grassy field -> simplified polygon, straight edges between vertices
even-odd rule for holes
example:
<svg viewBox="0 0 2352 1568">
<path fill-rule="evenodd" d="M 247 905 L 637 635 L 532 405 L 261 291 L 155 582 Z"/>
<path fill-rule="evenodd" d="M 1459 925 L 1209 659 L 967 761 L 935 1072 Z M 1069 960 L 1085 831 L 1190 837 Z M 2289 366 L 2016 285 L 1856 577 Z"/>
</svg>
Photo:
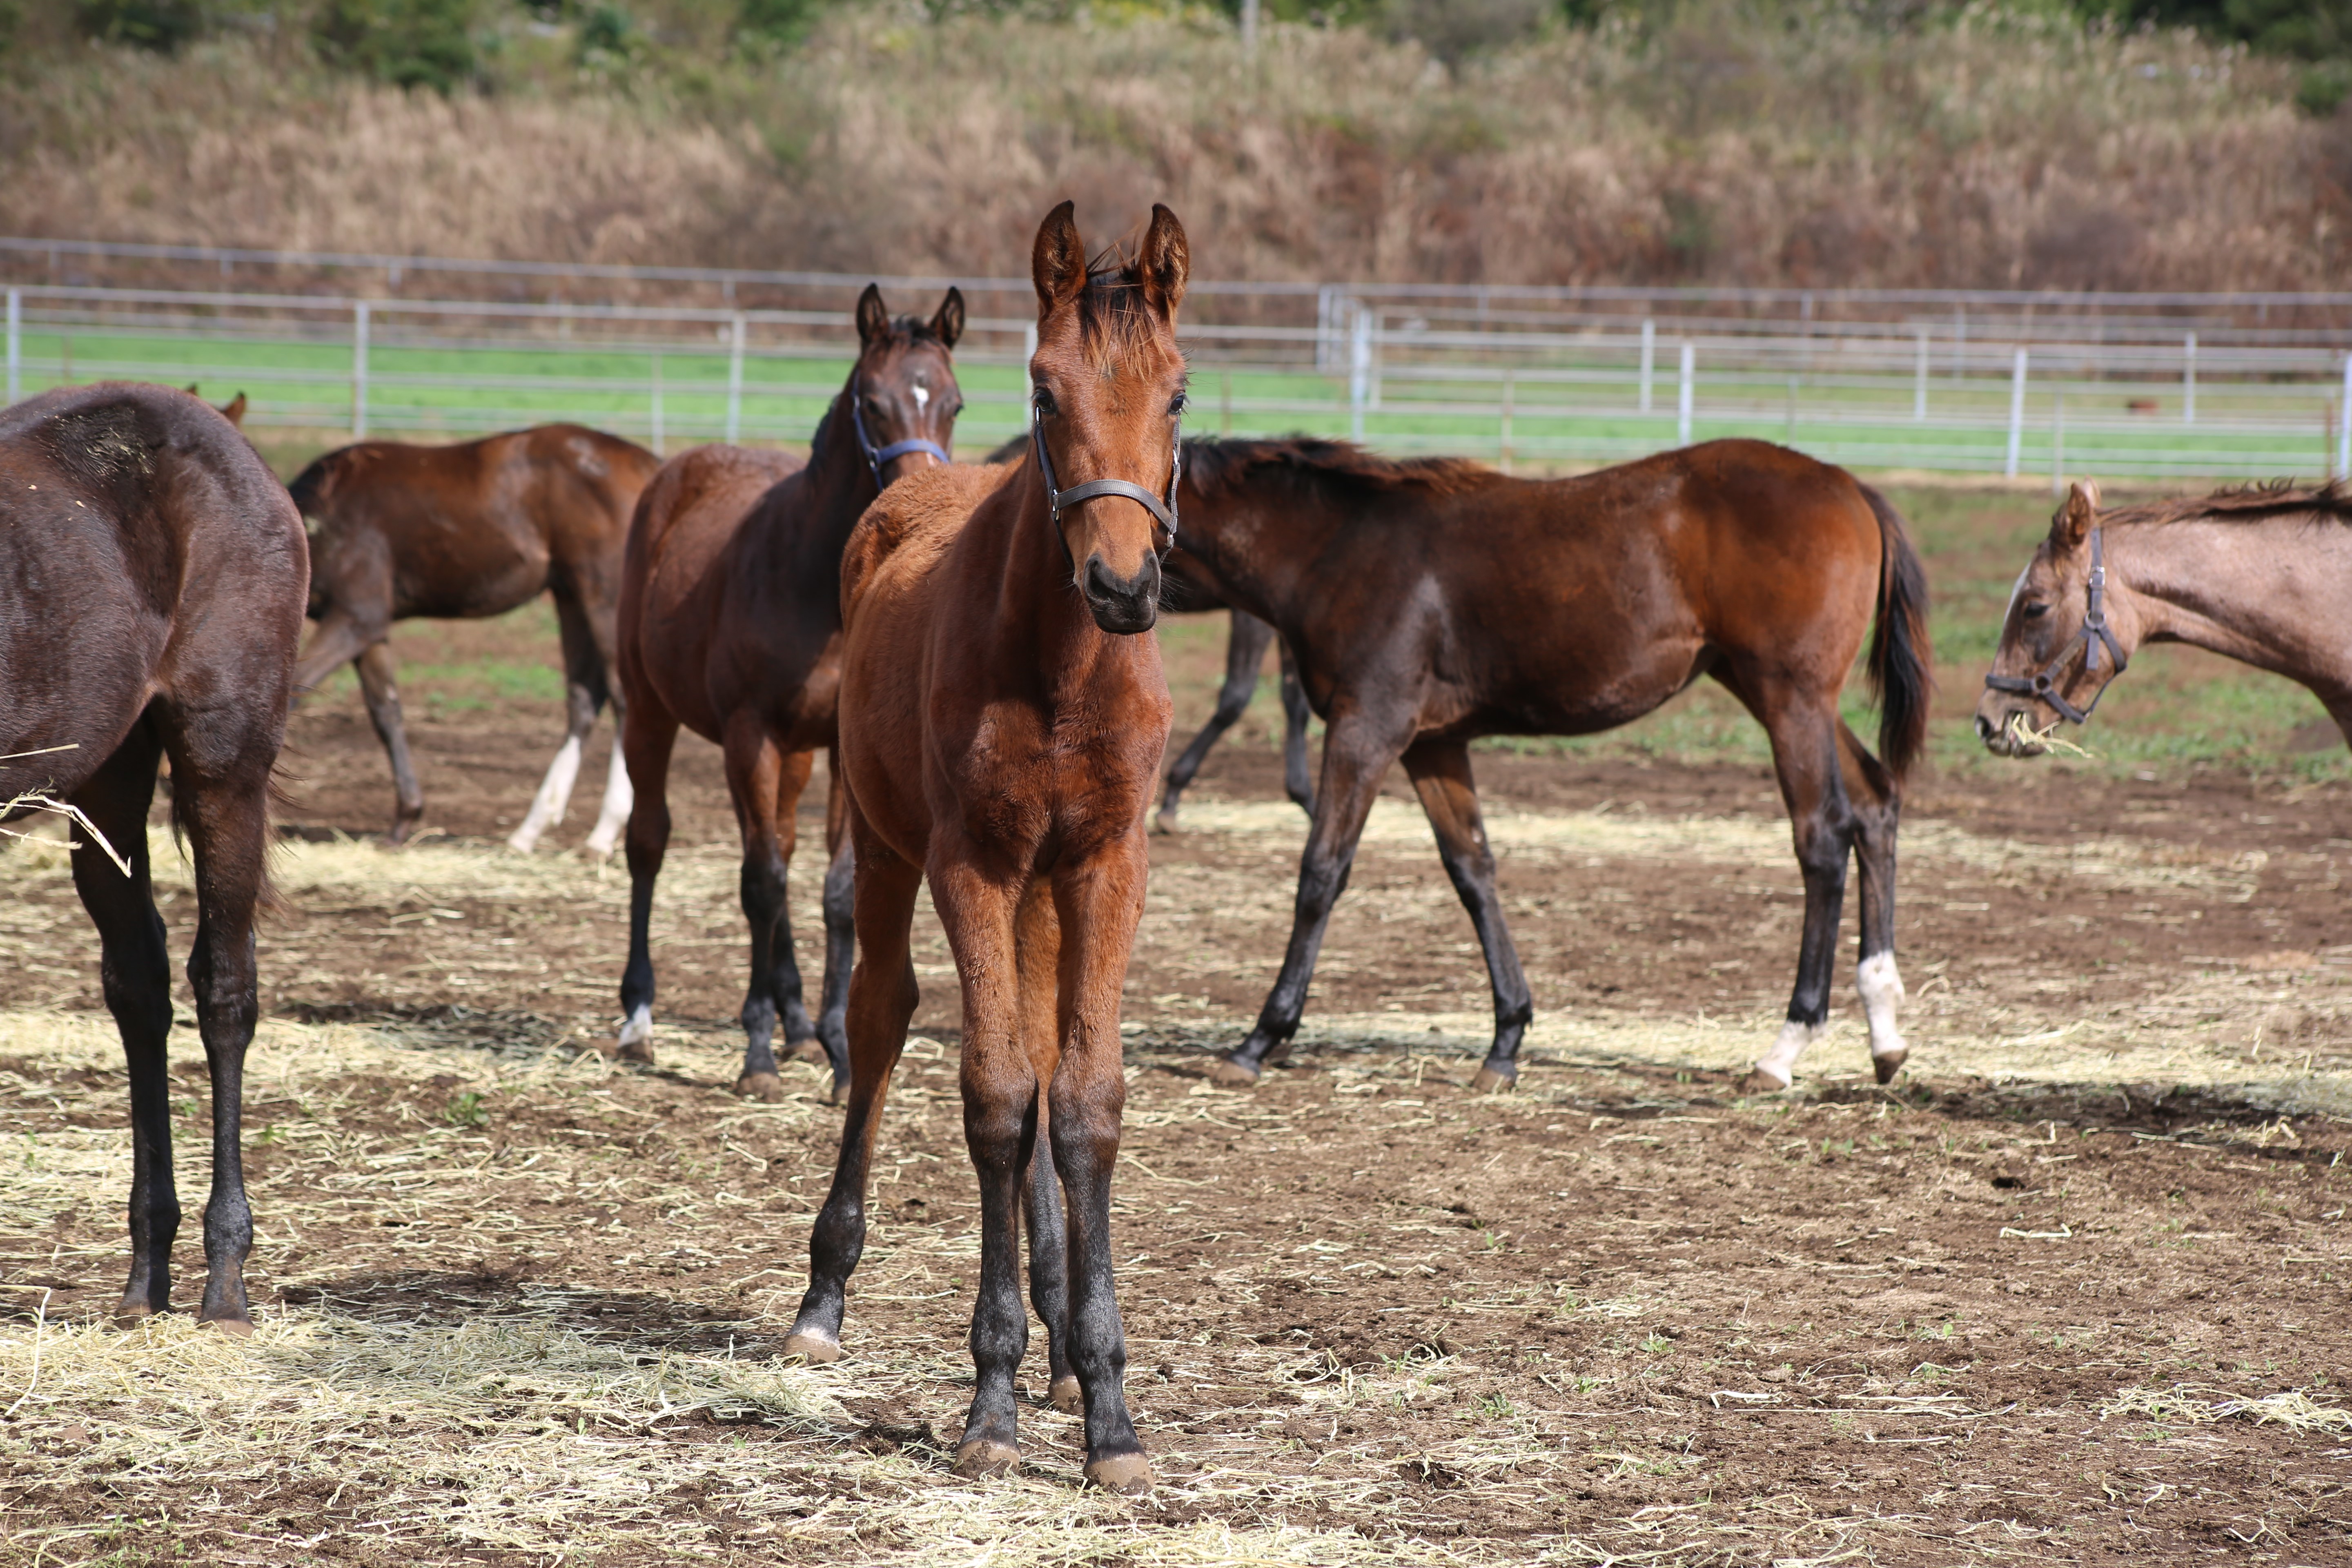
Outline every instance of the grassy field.
<svg viewBox="0 0 2352 1568">
<path fill-rule="evenodd" d="M 379 331 L 369 354 L 365 419 L 371 434 L 446 438 L 557 419 L 581 420 L 666 447 L 727 435 L 730 364 L 722 343 L 406 340 Z M 1646 414 L 1641 411 L 1638 372 L 1625 353 L 1513 367 L 1457 363 L 1437 372 L 1403 363 L 1387 372 L 1362 418 L 1362 437 L 1385 451 L 1459 453 L 1534 468 L 1620 460 L 1678 443 L 1673 355 L 1661 352 Z M 2205 382 L 2196 426 L 2183 423 L 2176 383 L 2030 381 L 2021 429 L 2019 472 L 2044 476 L 2056 468 L 2112 478 L 2323 476 L 2331 470 L 2331 384 Z M 1933 377 L 1926 418 L 1915 418 L 1911 380 L 1838 372 L 1792 375 L 1702 364 L 1695 386 L 1692 439 L 1742 436 L 1780 441 L 1852 467 L 1997 475 L 2006 468 L 2011 388 L 2006 374 Z M 351 428 L 355 414 L 348 322 L 310 336 L 44 329 L 23 335 L 21 384 L 26 394 L 66 381 L 123 378 L 199 384 L 216 398 L 245 390 L 256 426 L 326 431 Z M 1203 361 L 1196 366 L 1193 429 L 1237 435 L 1351 434 L 1348 378 Z M 764 346 L 756 336 L 743 363 L 738 436 L 750 440 L 804 441 L 850 367 L 821 345 Z M 990 447 L 1022 428 L 1018 341 L 974 336 L 957 365 L 968 408 L 958 428 L 967 449 Z"/>
</svg>

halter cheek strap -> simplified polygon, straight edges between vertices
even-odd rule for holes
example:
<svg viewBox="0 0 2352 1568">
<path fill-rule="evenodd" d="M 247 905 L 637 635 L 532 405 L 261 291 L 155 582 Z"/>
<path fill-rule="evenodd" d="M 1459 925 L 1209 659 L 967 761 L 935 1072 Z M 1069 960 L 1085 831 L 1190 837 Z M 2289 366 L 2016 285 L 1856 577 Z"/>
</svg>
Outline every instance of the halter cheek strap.
<svg viewBox="0 0 2352 1568">
<path fill-rule="evenodd" d="M 877 448 L 867 433 L 862 415 L 862 374 L 854 375 L 850 392 L 855 432 L 862 453 L 867 462 L 878 490 L 885 487 L 880 471 L 884 464 L 902 456 L 917 452 L 929 453 L 943 465 L 952 464 L 952 458 L 949 451 L 936 443 L 923 438 L 905 439 Z"/>
<path fill-rule="evenodd" d="M 2094 527 L 2090 534 L 2092 565 L 2087 584 L 2085 615 L 2078 637 L 2084 648 L 2084 673 L 2096 673 L 2100 667 L 2100 650 L 2103 644 L 2114 661 L 2114 675 L 2119 676 L 2127 666 L 2125 651 L 2108 626 L 2104 612 L 2105 574 L 2101 531 Z M 1984 681 L 1988 689 L 2032 696 L 2048 704 L 2062 719 L 2078 725 L 2085 724 L 2113 680 L 2112 675 L 2084 708 L 2075 708 L 2059 690 L 2059 678 L 2074 653 L 2073 638 L 2045 668 L 2031 677 L 1988 674 Z"/>
<path fill-rule="evenodd" d="M 1163 555 L 1175 545 L 1178 525 L 1178 491 L 1181 468 L 1181 420 L 1171 442 L 1171 469 L 1164 500 L 1149 489 L 1129 481 L 1114 479 L 1092 479 L 1064 489 L 1057 488 L 1054 468 L 1043 436 L 1042 422 L 1032 416 L 1031 426 L 1034 447 L 1041 476 L 1046 486 L 1049 509 L 1053 521 L 1058 526 L 1059 514 L 1066 509 L 1102 496 L 1119 496 L 1139 503 L 1153 516 L 1166 534 L 1166 544 L 1160 551 Z"/>
</svg>

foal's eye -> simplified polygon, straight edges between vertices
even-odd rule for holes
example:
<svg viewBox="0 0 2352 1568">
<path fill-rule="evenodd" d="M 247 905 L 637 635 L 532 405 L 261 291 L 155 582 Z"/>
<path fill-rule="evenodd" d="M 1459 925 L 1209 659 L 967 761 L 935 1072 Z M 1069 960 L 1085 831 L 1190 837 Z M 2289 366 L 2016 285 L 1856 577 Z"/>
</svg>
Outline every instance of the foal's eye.
<svg viewBox="0 0 2352 1568">
<path fill-rule="evenodd" d="M 963 410 L 963 404 L 960 401 L 946 411 L 947 417 L 951 419 L 960 416 Z"/>
<path fill-rule="evenodd" d="M 1184 392 L 1179 392 L 1172 398 L 1169 407 L 1169 413 L 1171 417 L 1181 416 L 1188 405 L 1188 396 Z"/>
<path fill-rule="evenodd" d="M 1051 416 L 1057 412 L 1055 402 L 1049 390 L 1042 385 L 1034 388 L 1033 401 L 1035 411 L 1039 416 Z"/>
<path fill-rule="evenodd" d="M 2029 603 L 2021 605 L 2021 612 L 2023 618 L 2029 620 L 2040 619 L 2047 614 L 2050 607 L 2047 604 Z"/>
</svg>

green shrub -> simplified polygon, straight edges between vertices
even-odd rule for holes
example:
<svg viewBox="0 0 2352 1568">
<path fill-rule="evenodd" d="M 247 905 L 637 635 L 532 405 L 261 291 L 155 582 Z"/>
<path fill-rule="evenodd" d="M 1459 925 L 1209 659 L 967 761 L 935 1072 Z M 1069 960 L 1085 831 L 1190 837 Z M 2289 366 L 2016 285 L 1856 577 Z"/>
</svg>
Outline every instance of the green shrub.
<svg viewBox="0 0 2352 1568">
<path fill-rule="evenodd" d="M 197 0 L 75 0 L 75 24 L 85 36 L 104 42 L 131 45 L 164 53 L 172 52 L 201 32 L 205 16 Z"/>
<path fill-rule="evenodd" d="M 476 76 L 479 61 L 470 28 L 475 19 L 473 0 L 325 0 L 313 19 L 312 37 L 321 57 L 332 65 L 405 88 L 425 87 L 447 95 Z"/>
<path fill-rule="evenodd" d="M 736 25 L 736 36 L 744 42 L 772 49 L 788 49 L 797 46 L 813 30 L 824 8 L 825 0 L 741 0 Z"/>
<path fill-rule="evenodd" d="M 2297 107 L 2315 120 L 2331 117 L 2352 93 L 2352 62 L 2335 60 L 2321 63 L 2305 73 L 2298 82 L 2295 95 Z"/>
</svg>

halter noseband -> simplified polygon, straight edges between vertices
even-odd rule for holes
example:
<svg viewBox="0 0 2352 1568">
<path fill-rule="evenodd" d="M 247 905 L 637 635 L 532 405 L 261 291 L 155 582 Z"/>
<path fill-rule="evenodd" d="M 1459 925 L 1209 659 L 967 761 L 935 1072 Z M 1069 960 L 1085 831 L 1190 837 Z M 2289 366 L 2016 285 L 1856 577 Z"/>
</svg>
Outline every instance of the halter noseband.
<svg viewBox="0 0 2352 1568">
<path fill-rule="evenodd" d="M 2085 616 L 2078 637 L 2084 647 L 2084 672 L 2095 674 L 2100 665 L 2100 647 L 2103 643 L 2114 660 L 2114 675 L 2120 675 L 2127 666 L 2125 651 L 2108 626 L 2104 611 L 2105 574 L 2100 530 L 2095 527 L 2090 531 L 2091 566 L 2087 585 Z M 2085 724 L 2114 679 L 2102 685 L 2085 708 L 2076 709 L 2058 689 L 2058 677 L 2072 657 L 2074 639 L 2071 638 L 2045 668 L 2031 677 L 1988 674 L 1984 685 L 1991 690 L 2032 696 L 2047 703 L 2063 719 L 2079 725 Z"/>
<path fill-rule="evenodd" d="M 945 466 L 952 463 L 951 455 L 940 445 L 924 438 L 904 439 L 878 448 L 873 443 L 867 433 L 862 416 L 862 372 L 854 374 L 850 390 L 855 433 L 862 453 L 869 467 L 878 490 L 885 487 L 880 471 L 882 465 L 902 456 L 917 452 L 927 452 Z"/>
<path fill-rule="evenodd" d="M 1033 408 L 1031 426 L 1034 448 L 1043 479 L 1046 486 L 1050 516 L 1057 530 L 1060 512 L 1067 508 L 1101 496 L 1120 496 L 1139 503 L 1156 519 L 1167 536 L 1167 545 L 1159 552 L 1163 555 L 1175 545 L 1178 524 L 1178 489 L 1181 472 L 1181 417 L 1171 445 L 1171 470 L 1164 500 L 1136 483 L 1116 479 L 1093 479 L 1062 489 L 1057 488 L 1055 476 L 1043 434 L 1042 422 Z"/>
</svg>

